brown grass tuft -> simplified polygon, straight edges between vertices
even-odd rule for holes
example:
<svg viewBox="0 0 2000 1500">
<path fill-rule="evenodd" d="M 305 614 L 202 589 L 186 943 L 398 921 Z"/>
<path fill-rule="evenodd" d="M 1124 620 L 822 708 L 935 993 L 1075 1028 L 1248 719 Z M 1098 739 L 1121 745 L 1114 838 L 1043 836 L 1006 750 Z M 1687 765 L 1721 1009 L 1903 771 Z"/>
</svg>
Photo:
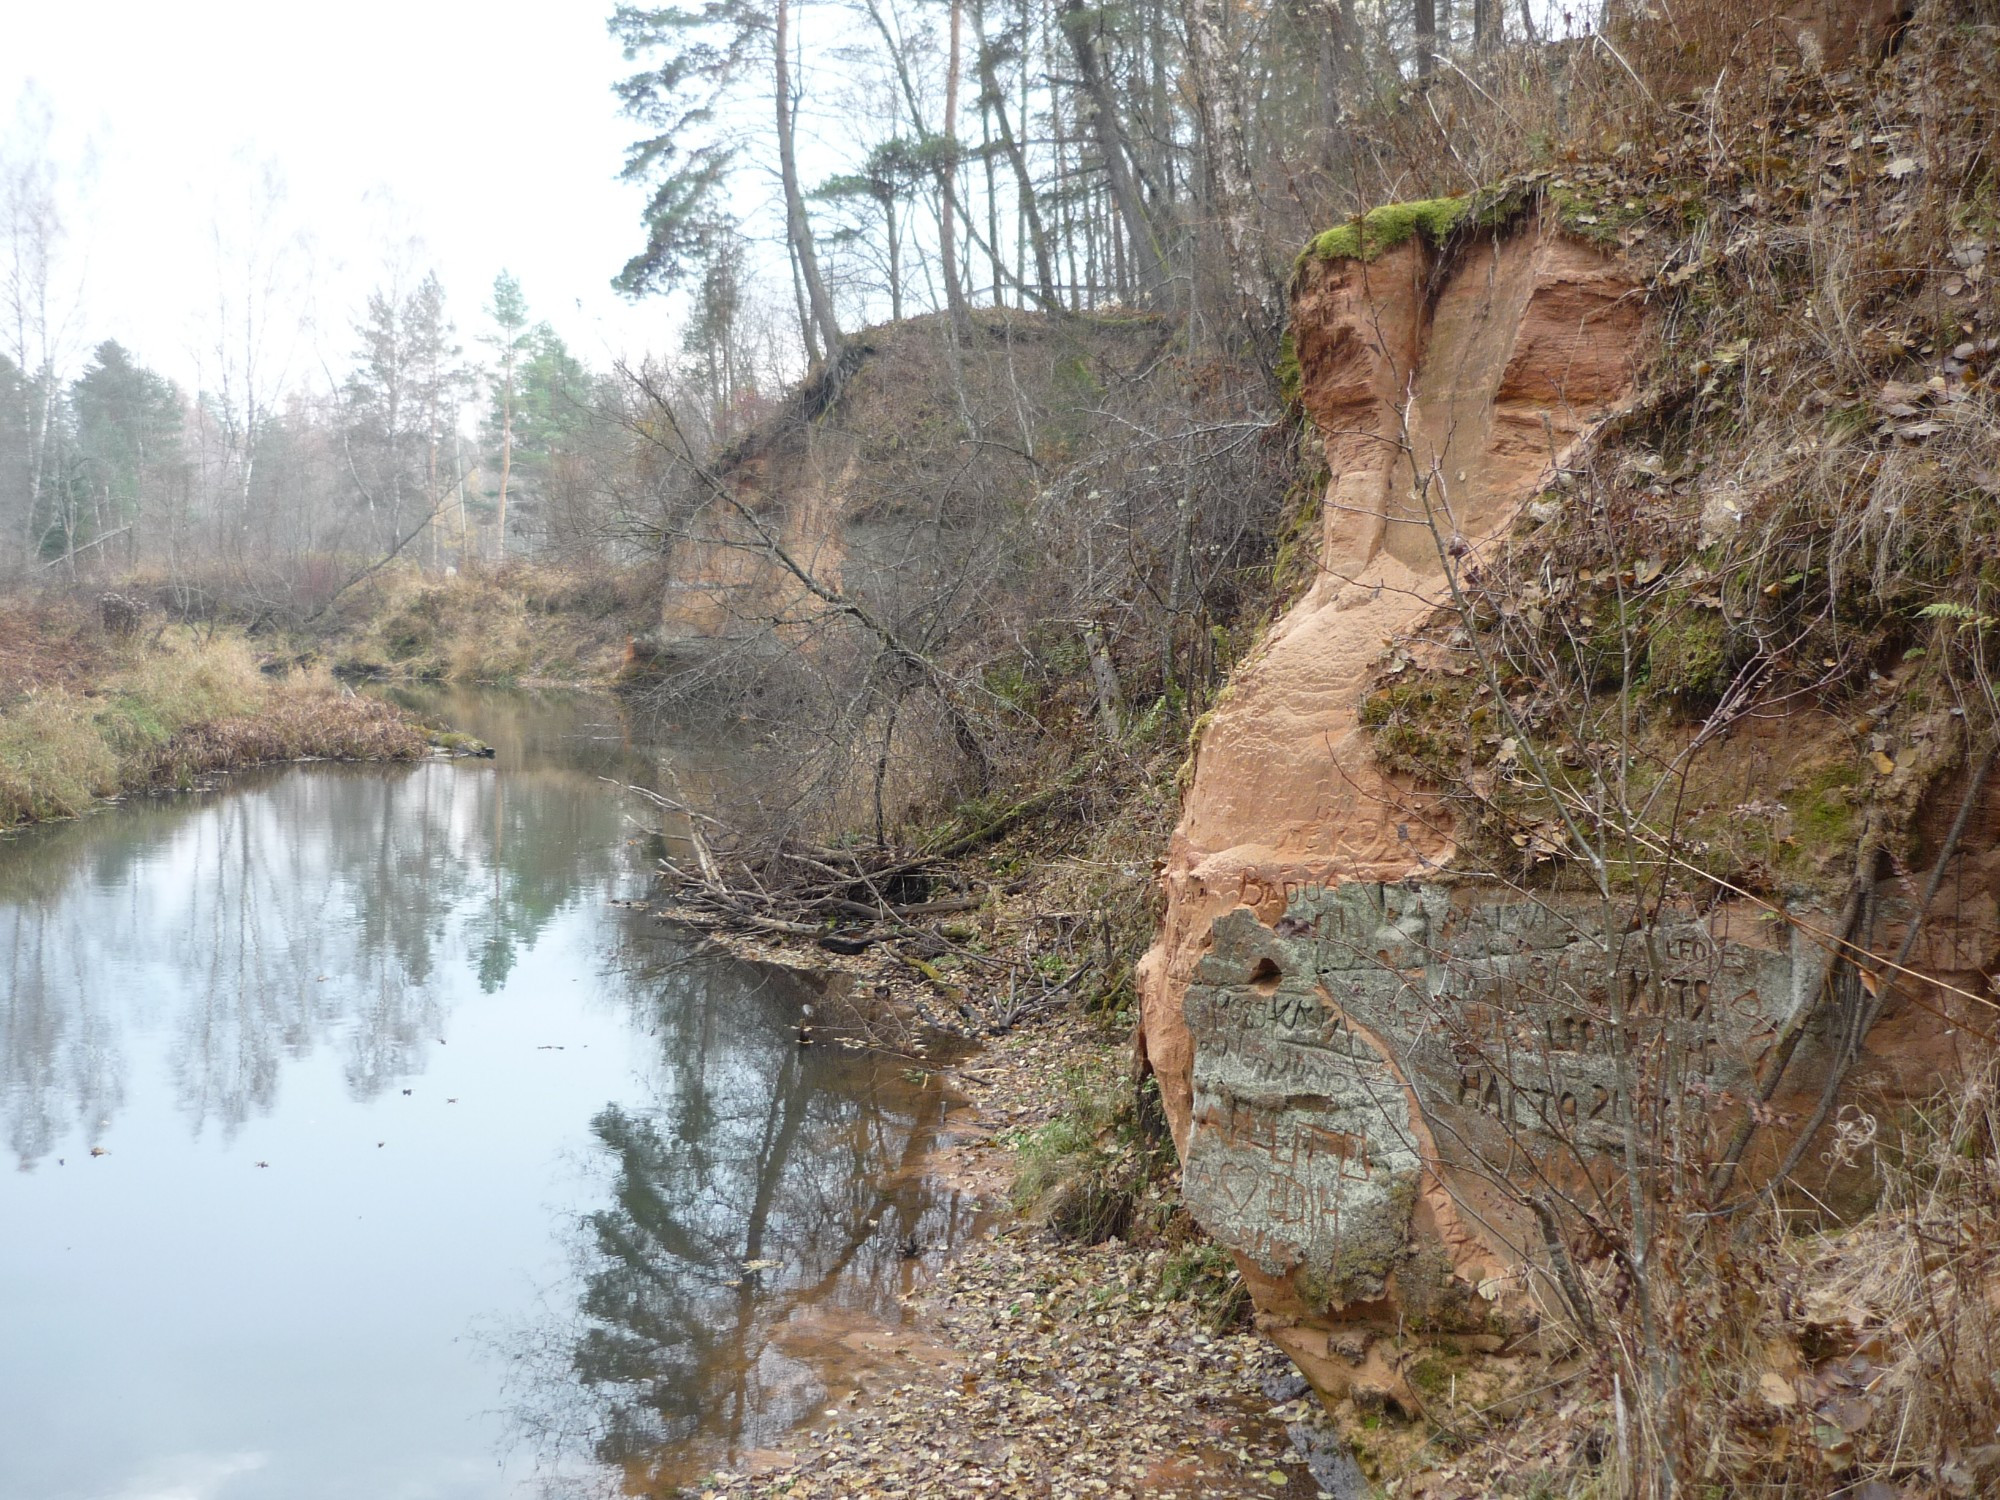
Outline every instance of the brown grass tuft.
<svg viewBox="0 0 2000 1500">
<path fill-rule="evenodd" d="M 255 764 L 304 758 L 409 759 L 428 753 L 429 737 L 409 716 L 393 706 L 348 694 L 322 672 L 264 673 L 247 642 L 230 635 L 165 630 L 146 641 L 107 642 L 61 612 L 16 610 L 8 618 L 21 629 L 7 640 L 7 696 L 0 699 L 0 826 L 80 814 L 102 798 L 145 787 L 189 785 L 201 776 Z"/>
</svg>

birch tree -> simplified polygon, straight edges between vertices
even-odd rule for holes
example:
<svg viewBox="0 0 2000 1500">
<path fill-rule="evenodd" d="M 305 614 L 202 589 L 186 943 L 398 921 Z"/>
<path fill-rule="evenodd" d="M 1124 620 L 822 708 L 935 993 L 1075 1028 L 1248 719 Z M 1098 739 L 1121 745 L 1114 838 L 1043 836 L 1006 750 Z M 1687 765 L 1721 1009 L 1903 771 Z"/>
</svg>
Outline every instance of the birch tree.
<svg viewBox="0 0 2000 1500">
<path fill-rule="evenodd" d="M 199 356 L 202 397 L 221 450 L 204 455 L 219 498 L 230 509 L 225 528 L 231 551 L 241 552 L 253 511 L 252 499 L 261 442 L 283 399 L 298 343 L 299 316 L 305 302 L 305 236 L 286 222 L 287 187 L 274 162 L 246 164 L 241 197 L 236 203 L 218 202 L 210 227 L 215 276 L 213 312 L 206 345 Z"/>
<path fill-rule="evenodd" d="M 1229 269 L 1243 320 L 1257 348 L 1268 354 L 1275 354 L 1275 329 L 1279 315 L 1279 289 L 1256 225 L 1254 183 L 1245 130 L 1242 69 L 1224 34 L 1224 0 L 1186 0 L 1187 56 L 1208 171 L 1209 195 L 1222 234 Z"/>
<path fill-rule="evenodd" d="M 63 228 L 57 202 L 54 166 L 48 150 L 51 122 L 47 109 L 24 100 L 16 145 L 0 158 L 0 282 L 0 317 L 5 317 L 5 352 L 13 368 L 7 413 L 15 470 L 9 481 L 22 557 L 31 559 L 41 554 L 60 431 L 56 417 L 62 382 L 60 366 L 65 321 L 58 307 L 53 273 Z"/>
</svg>

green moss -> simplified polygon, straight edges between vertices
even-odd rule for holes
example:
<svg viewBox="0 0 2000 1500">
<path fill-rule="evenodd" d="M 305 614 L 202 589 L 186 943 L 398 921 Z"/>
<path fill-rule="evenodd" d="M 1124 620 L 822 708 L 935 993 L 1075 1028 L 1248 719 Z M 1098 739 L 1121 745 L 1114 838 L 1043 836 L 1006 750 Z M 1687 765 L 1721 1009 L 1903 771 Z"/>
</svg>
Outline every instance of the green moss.
<svg viewBox="0 0 2000 1500">
<path fill-rule="evenodd" d="M 1571 648 L 1579 671 L 1592 693 L 1615 688 L 1624 682 L 1628 660 L 1635 668 L 1646 661 L 1649 630 L 1643 609 L 1637 600 L 1603 597 L 1590 606 L 1593 612 L 1584 623 L 1587 633 Z"/>
<path fill-rule="evenodd" d="M 1606 249 L 1615 249 L 1621 245 L 1624 231 L 1646 217 L 1647 209 L 1637 201 L 1600 196 L 1568 187 L 1551 187 L 1547 198 L 1555 210 L 1559 225 L 1567 234 Z"/>
<path fill-rule="evenodd" d="M 1322 521 L 1322 502 L 1329 475 L 1322 460 L 1302 463 L 1287 493 L 1276 531 L 1277 537 L 1269 573 L 1273 593 L 1281 600 L 1290 600 L 1303 593 L 1316 576 Z"/>
<path fill-rule="evenodd" d="M 1862 779 L 1859 766 L 1843 762 L 1829 767 L 1807 780 L 1793 797 L 1787 799 L 1793 813 L 1793 834 L 1802 857 L 1809 861 L 1822 852 L 1851 848 L 1855 840 L 1857 812 L 1854 794 Z"/>
<path fill-rule="evenodd" d="M 1648 685 L 1656 693 L 1672 696 L 1685 705 L 1713 700 L 1726 684 L 1729 661 L 1727 626 L 1719 614 L 1702 610 L 1680 620 L 1659 624 L 1652 630 L 1647 651 Z"/>
<path fill-rule="evenodd" d="M 1345 224 L 1326 230 L 1309 243 L 1304 256 L 1324 260 L 1370 260 L 1420 234 L 1432 245 L 1440 245 L 1468 211 L 1469 201 L 1461 196 L 1383 205 Z"/>
<path fill-rule="evenodd" d="M 1282 335 L 1274 374 L 1278 381 L 1281 398 L 1287 407 L 1295 406 L 1299 402 L 1302 385 L 1302 372 L 1292 331 L 1288 327 Z"/>
<path fill-rule="evenodd" d="M 1426 1397 L 1434 1399 L 1443 1397 L 1451 1387 L 1454 1370 L 1453 1363 L 1433 1353 L 1416 1360 L 1406 1371 L 1406 1378 L 1410 1386 Z"/>
<path fill-rule="evenodd" d="M 1190 726 L 1187 736 L 1185 754 L 1175 773 L 1174 786 L 1183 794 L 1191 785 L 1198 758 L 1202 738 L 1214 720 L 1217 710 L 1228 694 L 1230 684 L 1226 682 L 1224 688 L 1215 705 L 1198 715 Z"/>
<path fill-rule="evenodd" d="M 1468 723 L 1473 691 L 1469 682 L 1452 679 L 1421 678 L 1380 688 L 1363 701 L 1360 716 L 1361 725 L 1374 731 L 1373 757 L 1387 769 L 1407 773 L 1434 783 L 1448 783 L 1459 776 L 1468 739 Z"/>
<path fill-rule="evenodd" d="M 1384 205 L 1321 233 L 1310 242 L 1299 259 L 1368 261 L 1420 234 L 1432 246 L 1443 246 L 1454 234 L 1470 229 L 1507 227 L 1546 197 L 1563 232 L 1604 248 L 1619 248 L 1625 231 L 1646 218 L 1649 209 L 1636 200 L 1596 194 L 1570 186 L 1545 186 L 1549 174 L 1541 172 L 1511 178 L 1466 195 Z"/>
</svg>

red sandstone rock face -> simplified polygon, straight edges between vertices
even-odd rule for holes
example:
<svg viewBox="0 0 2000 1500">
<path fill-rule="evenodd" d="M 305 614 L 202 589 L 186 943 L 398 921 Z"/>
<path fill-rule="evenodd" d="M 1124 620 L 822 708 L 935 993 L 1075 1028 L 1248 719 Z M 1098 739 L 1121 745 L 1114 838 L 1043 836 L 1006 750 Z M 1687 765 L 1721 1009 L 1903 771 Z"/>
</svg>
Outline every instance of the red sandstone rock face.
<svg viewBox="0 0 2000 1500">
<path fill-rule="evenodd" d="M 1447 1194 L 1434 1171 L 1439 1156 L 1398 1040 L 1373 1030 L 1355 1007 L 1322 1006 L 1307 957 L 1282 934 L 1302 916 L 1395 941 L 1397 901 L 1367 894 L 1436 869 L 1453 854 L 1450 821 L 1433 797 L 1376 766 L 1358 716 L 1363 690 L 1388 637 L 1413 625 L 1443 601 L 1440 550 L 1489 547 L 1585 432 L 1629 395 L 1644 322 L 1639 295 L 1609 259 L 1535 224 L 1476 245 L 1445 269 L 1414 240 L 1372 262 L 1318 263 L 1307 267 L 1292 310 L 1304 401 L 1325 444 L 1329 467 L 1319 579 L 1236 675 L 1199 746 L 1196 770 L 1164 871 L 1167 914 L 1141 970 L 1143 1037 L 1185 1165 L 1188 1203 L 1238 1258 L 1265 1326 L 1323 1392 L 1397 1382 L 1353 1329 L 1416 1294 L 1394 1283 L 1411 1272 L 1404 1241 L 1413 1235 L 1431 1245 L 1428 1297 L 1464 1295 L 1508 1259 L 1463 1221 L 1463 1192 Z M 1284 1029 L 1316 1020 L 1342 1050 L 1336 1078 L 1316 1066 Z M 1266 1002 L 1280 1021 L 1244 1017 Z"/>
<path fill-rule="evenodd" d="M 1416 243 L 1374 261 L 1308 266 L 1293 309 L 1303 397 L 1324 441 L 1330 467 L 1320 578 L 1238 671 L 1206 734 L 1163 875 L 1167 912 L 1141 972 L 1142 1034 L 1182 1156 L 1184 1200 L 1243 1270 L 1263 1326 L 1328 1398 L 1359 1389 L 1401 1399 L 1400 1378 L 1376 1337 L 1411 1314 L 1433 1329 L 1486 1330 L 1489 1312 L 1510 1310 L 1536 1240 L 1514 1182 L 1528 1159 L 1559 1178 L 1616 1141 L 1624 1105 L 1604 1032 L 1609 985 L 1618 983 L 1637 1034 L 1668 1041 L 1714 1098 L 1750 1097 L 1783 1034 L 1799 1042 L 1772 1107 L 1794 1121 L 1813 1115 L 1833 1043 L 1817 999 L 1828 987 L 1834 913 L 1742 901 L 1659 907 L 1646 923 L 1593 919 L 1565 895 L 1435 878 L 1454 853 L 1448 814 L 1435 798 L 1378 768 L 1358 711 L 1385 642 L 1443 605 L 1445 551 L 1473 567 L 1601 419 L 1628 399 L 1645 330 L 1640 299 L 1612 261 L 1533 224 L 1440 266 Z M 2000 778 L 1988 782 L 1908 961 L 1933 989 L 1890 1008 L 1847 1081 L 1848 1096 L 1879 1116 L 1935 1086 L 2000 961 Z M 1747 803 L 1862 738 L 1837 709 L 1791 701 L 1727 729 L 1703 786 L 1718 806 Z M 1873 799 L 1915 810 L 1915 846 L 1939 850 L 1965 791 L 1958 729 L 1943 708 L 1899 720 L 1899 751 Z M 1917 912 L 1908 871 L 1883 870 L 1862 942 L 1894 953 Z M 1642 1004 L 1618 933 L 1638 933 L 1657 981 Z M 1763 1131 L 1740 1176 L 1754 1182 L 1791 1143 Z M 1837 1163 L 1810 1190 L 1838 1202 Z"/>
<path fill-rule="evenodd" d="M 1480 548 L 1505 529 L 1582 432 L 1629 395 L 1644 315 L 1637 292 L 1603 255 L 1533 225 L 1494 244 L 1475 245 L 1429 297 L 1434 257 L 1416 240 L 1371 261 L 1311 265 L 1292 309 L 1304 401 L 1323 438 L 1332 477 L 1325 500 L 1320 578 L 1237 673 L 1199 746 L 1196 771 L 1163 873 L 1168 912 L 1142 970 L 1144 1037 L 1178 1142 L 1187 1145 L 1192 1056 L 1181 1002 L 1217 915 L 1244 904 L 1270 924 L 1284 912 L 1287 884 L 1403 880 L 1451 857 L 1450 825 L 1432 798 L 1375 766 L 1358 715 L 1362 690 L 1388 637 L 1413 625 L 1440 602 L 1439 537 Z M 1434 474 L 1435 531 L 1411 500 L 1418 472 Z"/>
</svg>

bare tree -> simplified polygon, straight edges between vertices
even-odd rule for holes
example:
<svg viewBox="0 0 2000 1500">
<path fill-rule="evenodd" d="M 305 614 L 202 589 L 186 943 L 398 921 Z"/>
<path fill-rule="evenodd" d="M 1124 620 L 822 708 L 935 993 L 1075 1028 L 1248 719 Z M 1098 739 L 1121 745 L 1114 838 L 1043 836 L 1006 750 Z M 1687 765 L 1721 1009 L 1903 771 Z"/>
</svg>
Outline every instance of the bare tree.
<svg viewBox="0 0 2000 1500">
<path fill-rule="evenodd" d="M 774 53 L 777 144 L 790 247 L 804 285 L 811 318 L 824 357 L 830 368 L 838 369 L 843 343 L 832 303 L 819 269 L 814 238 L 798 174 L 794 126 L 797 103 L 790 71 L 790 0 L 774 0 Z"/>
<path fill-rule="evenodd" d="M 63 382 L 69 319 L 57 303 L 56 261 L 64 229 L 57 203 L 55 168 L 49 149 L 52 121 L 48 108 L 32 96 L 23 96 L 16 137 L 0 160 L 0 242 L 4 242 L 5 265 L 0 265 L 0 307 L 16 387 L 8 416 L 16 425 L 12 443 L 17 471 L 10 483 L 23 559 L 37 558 L 45 548 L 44 530 L 63 535 L 62 557 L 70 557 L 70 533 L 59 515 L 50 515 L 51 488 L 61 435 L 57 415 Z"/>
<path fill-rule="evenodd" d="M 1188 66 L 1200 121 L 1213 210 L 1222 228 L 1227 265 L 1241 306 L 1238 314 L 1268 362 L 1275 356 L 1275 329 L 1279 316 L 1279 289 L 1256 225 L 1255 188 L 1245 131 L 1242 69 L 1224 34 L 1224 7 L 1220 0 L 1186 0 L 1186 26 Z"/>
</svg>

